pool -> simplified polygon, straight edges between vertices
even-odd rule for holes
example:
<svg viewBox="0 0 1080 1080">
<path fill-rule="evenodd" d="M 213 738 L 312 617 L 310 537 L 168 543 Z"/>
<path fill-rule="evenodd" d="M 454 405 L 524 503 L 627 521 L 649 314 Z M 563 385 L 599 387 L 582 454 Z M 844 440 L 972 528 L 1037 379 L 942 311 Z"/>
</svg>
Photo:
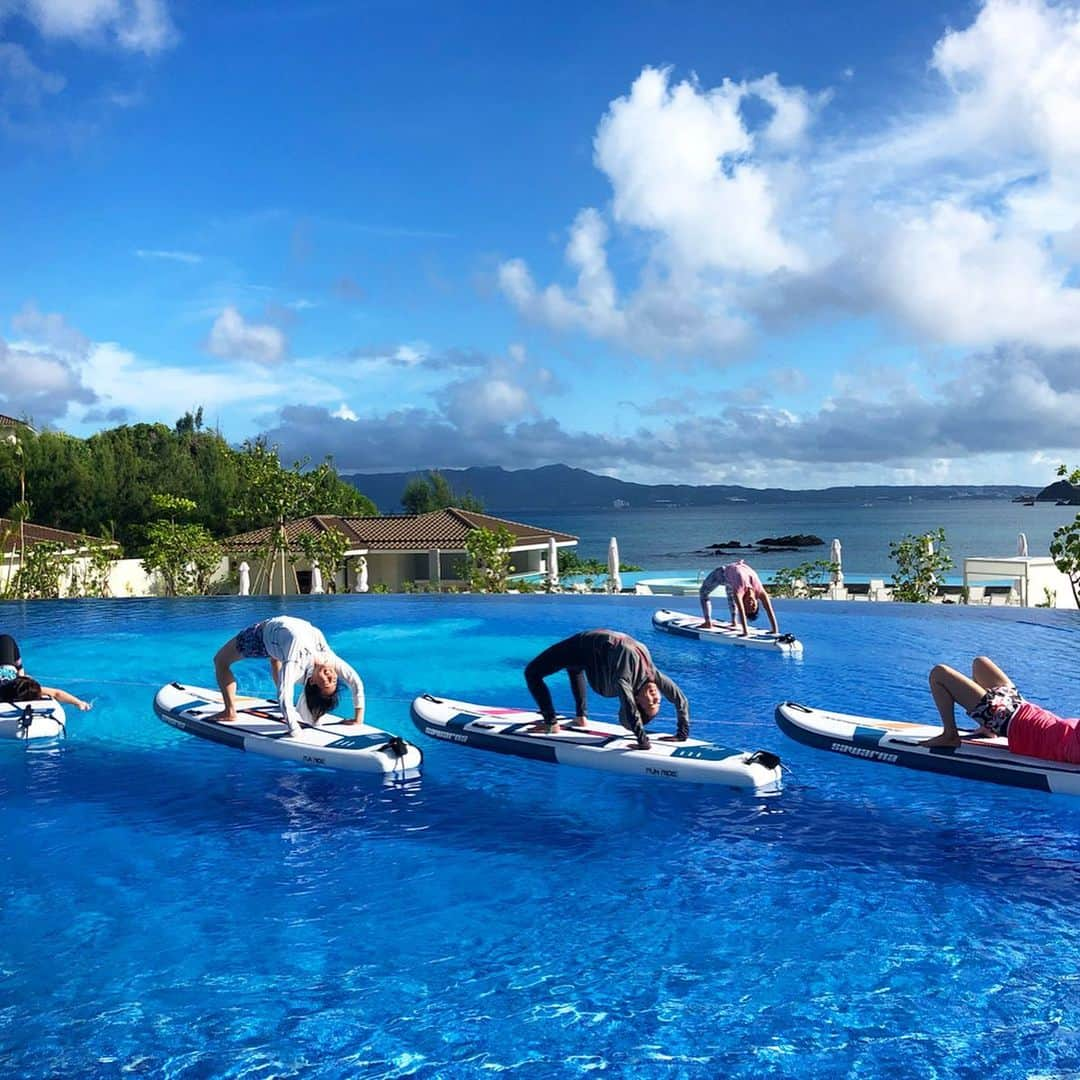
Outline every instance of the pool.
<svg viewBox="0 0 1080 1080">
<path fill-rule="evenodd" d="M 625 1076 L 638 1077 L 889 1077 L 1074 1075 L 1080 1067 L 1080 935 L 1077 930 L 1080 802 L 868 764 L 786 742 L 771 717 L 782 698 L 903 718 L 932 716 L 924 678 L 933 662 L 965 663 L 977 650 L 994 656 L 1040 703 L 1074 713 L 1080 618 L 1070 612 L 777 601 L 781 623 L 807 644 L 803 660 L 739 649 L 705 649 L 651 630 L 655 597 L 318 596 L 289 601 L 288 612 L 314 620 L 366 679 L 369 719 L 423 744 L 424 777 L 398 786 L 276 763 L 184 736 L 153 717 L 153 690 L 168 680 L 210 681 L 210 655 L 234 628 L 285 609 L 268 598 L 57 602 L 6 606 L 4 629 L 19 637 L 30 673 L 96 701 L 93 713 L 72 715 L 64 744 L 0 744 L 3 850 L 0 1032 L 5 1074 L 22 1076 L 315 1077 Z M 780 796 L 669 788 L 439 744 L 413 731 L 407 704 L 421 690 L 524 704 L 521 665 L 552 640 L 600 624 L 638 635 L 692 700 L 694 733 L 740 747 L 777 749 L 792 771 Z M 242 667 L 241 690 L 266 692 L 261 664 Z M 559 678 L 556 704 L 570 700 Z"/>
</svg>

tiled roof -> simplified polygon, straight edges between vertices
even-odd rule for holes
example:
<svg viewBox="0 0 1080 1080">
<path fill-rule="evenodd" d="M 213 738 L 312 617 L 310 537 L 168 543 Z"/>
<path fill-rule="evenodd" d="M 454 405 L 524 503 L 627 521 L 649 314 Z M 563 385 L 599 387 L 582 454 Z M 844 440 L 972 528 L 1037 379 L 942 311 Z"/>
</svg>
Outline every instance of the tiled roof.
<svg viewBox="0 0 1080 1080">
<path fill-rule="evenodd" d="M 31 546 L 40 542 L 59 542 L 71 549 L 78 549 L 93 543 L 106 543 L 102 539 L 84 534 L 42 526 L 27 522 L 23 525 L 23 535 L 27 544 Z M 7 518 L 0 518 L 0 541 L 4 552 L 18 551 L 20 541 L 18 523 Z"/>
<path fill-rule="evenodd" d="M 34 431 L 34 428 L 26 422 L 0 413 L 0 427 L 19 427 L 24 428 L 30 431 Z"/>
<path fill-rule="evenodd" d="M 507 520 L 485 514 L 452 508 L 423 514 L 376 517 L 343 517 L 320 515 L 298 519 L 285 523 L 286 535 L 291 543 L 300 535 L 316 535 L 335 528 L 346 536 L 349 550 L 360 548 L 371 551 L 426 550 L 437 548 L 448 550 L 463 550 L 466 536 L 477 527 L 493 530 L 503 527 L 513 535 L 515 547 L 544 544 L 552 536 L 558 542 L 575 542 L 576 536 L 537 526 Z M 274 531 L 271 526 L 225 539 L 223 543 L 229 551 L 256 550 L 267 546 Z"/>
</svg>

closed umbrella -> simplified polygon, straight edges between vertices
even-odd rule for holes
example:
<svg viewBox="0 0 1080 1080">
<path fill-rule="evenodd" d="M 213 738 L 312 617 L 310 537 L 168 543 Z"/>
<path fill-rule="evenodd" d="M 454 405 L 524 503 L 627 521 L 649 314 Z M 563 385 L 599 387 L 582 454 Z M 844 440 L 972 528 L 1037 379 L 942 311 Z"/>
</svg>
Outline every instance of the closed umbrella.
<svg viewBox="0 0 1080 1080">
<path fill-rule="evenodd" d="M 547 580 L 549 587 L 553 588 L 559 585 L 558 558 L 557 545 L 554 537 L 549 537 L 548 543 L 547 568 Z"/>
<path fill-rule="evenodd" d="M 325 592 L 321 570 L 317 562 L 312 564 L 311 589 L 311 594 L 322 594 Z"/>
<path fill-rule="evenodd" d="M 617 593 L 621 590 L 621 579 L 619 573 L 619 554 L 617 541 L 615 537 L 611 537 L 609 544 L 607 564 L 608 562 L 608 585 L 609 591 Z"/>
<path fill-rule="evenodd" d="M 833 539 L 831 544 L 830 555 L 830 560 L 835 566 L 832 576 L 832 583 L 838 586 L 843 585 L 842 558 L 842 546 L 839 539 Z"/>
<path fill-rule="evenodd" d="M 359 559 L 359 565 L 357 582 L 355 588 L 356 593 L 365 593 L 369 590 L 368 579 L 368 569 L 366 557 L 362 556 Z"/>
<path fill-rule="evenodd" d="M 243 560 L 239 567 L 239 595 L 246 596 L 250 594 L 250 568 L 247 562 Z"/>
<path fill-rule="evenodd" d="M 1018 557 L 1027 558 L 1029 553 L 1027 538 L 1025 532 L 1020 532 L 1018 536 L 1017 549 L 1017 553 Z"/>
</svg>

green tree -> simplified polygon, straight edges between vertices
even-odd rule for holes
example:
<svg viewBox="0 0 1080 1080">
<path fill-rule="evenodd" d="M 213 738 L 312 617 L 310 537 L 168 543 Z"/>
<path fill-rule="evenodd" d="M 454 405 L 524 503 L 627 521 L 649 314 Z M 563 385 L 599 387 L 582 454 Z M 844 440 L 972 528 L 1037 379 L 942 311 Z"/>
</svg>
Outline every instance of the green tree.
<svg viewBox="0 0 1080 1080">
<path fill-rule="evenodd" d="M 317 564 L 325 579 L 329 581 L 334 579 L 343 562 L 348 543 L 346 536 L 338 529 L 328 529 L 318 534 L 303 534 L 297 537 L 295 545 L 307 560 L 313 565 Z"/>
<path fill-rule="evenodd" d="M 449 482 L 443 474 L 437 470 L 430 470 L 426 478 L 417 476 L 410 479 L 403 491 L 400 501 L 407 513 L 420 514 L 453 507 L 479 513 L 484 511 L 483 502 L 468 492 L 459 495 L 454 492 Z"/>
<path fill-rule="evenodd" d="M 769 589 L 770 595 L 777 597 L 806 598 L 811 596 L 815 587 L 823 585 L 829 576 L 839 569 L 837 564 L 827 560 L 813 560 L 788 568 L 781 568 L 774 572 Z"/>
<path fill-rule="evenodd" d="M 1075 602 L 1080 608 L 1080 512 L 1072 522 L 1064 525 L 1055 530 L 1052 536 L 1049 550 L 1056 567 L 1069 578 Z M 1070 470 L 1063 463 L 1057 471 L 1057 475 L 1066 477 L 1073 486 L 1080 485 L 1080 468 Z"/>
<path fill-rule="evenodd" d="M 468 578 L 471 589 L 482 592 L 503 593 L 507 591 L 508 578 L 511 571 L 509 550 L 515 538 L 505 527 L 501 526 L 494 530 L 479 528 L 471 530 L 465 540 Z"/>
<path fill-rule="evenodd" d="M 897 567 L 892 576 L 892 594 L 894 599 L 907 602 L 926 603 L 936 596 L 941 579 L 954 564 L 947 546 L 944 529 L 940 529 L 919 535 L 908 534 L 898 541 L 890 543 L 890 555 Z"/>
<path fill-rule="evenodd" d="M 151 498 L 152 507 L 163 516 L 146 527 L 147 541 L 142 563 L 147 573 L 159 573 L 165 586 L 165 594 L 171 597 L 209 593 L 211 577 L 221 564 L 222 547 L 201 524 L 176 521 L 177 517 L 192 515 L 197 508 L 192 500 L 172 495 L 155 494 Z"/>
</svg>

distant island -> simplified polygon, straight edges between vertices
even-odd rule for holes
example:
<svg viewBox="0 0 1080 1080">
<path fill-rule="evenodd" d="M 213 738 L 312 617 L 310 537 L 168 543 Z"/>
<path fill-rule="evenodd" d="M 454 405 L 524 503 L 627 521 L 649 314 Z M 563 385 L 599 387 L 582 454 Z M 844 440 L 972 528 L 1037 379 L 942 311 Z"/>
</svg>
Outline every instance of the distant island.
<svg viewBox="0 0 1080 1080">
<path fill-rule="evenodd" d="M 559 464 L 513 471 L 497 466 L 439 470 L 457 493 L 471 493 L 492 513 L 523 508 L 538 510 L 569 510 L 715 506 L 733 503 L 775 504 L 816 502 L 835 503 L 918 502 L 977 498 L 984 499 L 1055 501 L 1063 496 L 1032 492 L 1032 488 L 1015 485 L 843 486 L 809 490 L 774 488 L 761 489 L 732 485 L 637 484 Z M 426 470 L 344 476 L 385 513 L 401 513 L 400 497 L 410 479 L 427 476 Z M 1043 491 L 1059 490 L 1060 481 Z"/>
</svg>

